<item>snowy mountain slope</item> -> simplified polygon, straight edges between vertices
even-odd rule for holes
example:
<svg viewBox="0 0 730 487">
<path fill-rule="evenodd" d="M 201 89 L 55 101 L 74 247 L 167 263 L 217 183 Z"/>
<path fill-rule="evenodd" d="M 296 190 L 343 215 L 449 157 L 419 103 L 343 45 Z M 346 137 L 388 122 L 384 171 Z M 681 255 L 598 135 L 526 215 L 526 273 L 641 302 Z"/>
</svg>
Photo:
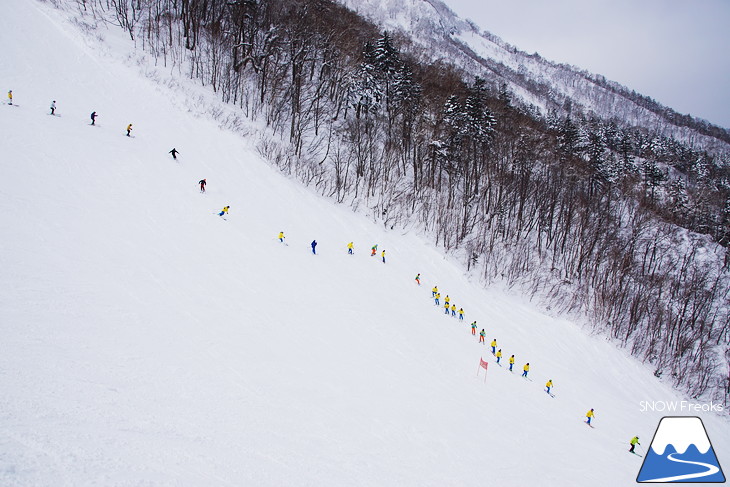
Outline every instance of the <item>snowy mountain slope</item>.
<svg viewBox="0 0 730 487">
<path fill-rule="evenodd" d="M 461 19 L 440 0 L 339 0 L 342 4 L 375 22 L 384 29 L 401 33 L 421 47 L 423 55 L 430 61 L 445 61 L 462 68 L 465 73 L 478 74 L 497 87 L 503 83 L 520 99 L 544 115 L 553 112 L 562 116 L 572 113 L 594 114 L 605 120 L 615 120 L 621 125 L 643 127 L 694 146 L 712 150 L 729 151 L 728 130 L 715 127 L 701 134 L 681 120 L 683 116 L 654 102 L 650 103 L 644 97 L 617 83 L 575 67 L 551 62 L 535 54 L 527 54 L 490 33 L 482 31 L 472 22 Z"/>
<path fill-rule="evenodd" d="M 0 64 L 0 79 L 14 92 L 16 106 L 0 105 L 0 162 L 6 182 L 0 192 L 2 238 L 0 297 L 0 484 L 9 486 L 108 485 L 483 485 L 485 481 L 523 485 L 629 485 L 641 464 L 626 452 L 629 437 L 652 434 L 662 413 L 640 413 L 639 400 L 680 400 L 645 367 L 603 340 L 584 334 L 576 324 L 544 314 L 523 298 L 498 289 L 483 290 L 417 235 L 389 231 L 303 188 L 265 165 L 252 149 L 254 141 L 220 129 L 216 122 L 194 115 L 202 101 L 219 109 L 215 97 L 171 73 L 143 64 L 124 35 L 110 28 L 97 47 L 47 5 L 24 1 L 0 19 L 0 40 L 5 48 Z M 500 368 L 467 329 L 473 319 L 521 366 L 531 362 L 530 382 Z M 730 426 L 725 417 L 701 414 L 721 463 L 730 463 Z M 433 306 L 430 289 L 435 284 L 468 313 L 463 324 Z M 476 373 L 480 356 L 490 361 L 486 384 Z M 387 251 L 387 263 L 367 254 L 374 242 Z M 590 407 L 596 408 L 595 430 L 580 423 Z M 555 381 L 555 399 L 541 390 L 547 378 Z M 47 116 L 50 100 L 57 100 L 59 117 Z M 225 204 L 232 207 L 226 222 L 215 215 Z M 208 193 L 200 195 L 196 182 L 207 177 Z M 91 110 L 99 112 L 98 127 L 88 126 Z M 176 163 L 167 152 L 174 146 L 182 153 Z M 354 240 L 356 255 L 347 256 L 345 245 Z M 282 229 L 288 237 L 286 247 L 275 239 Z M 124 127 L 132 122 L 134 138 L 124 137 Z M 309 244 L 316 237 L 318 256 L 312 256 Z M 424 283 L 419 289 L 412 280 L 419 271 Z M 140 70 L 161 81 L 140 76 Z"/>
</svg>

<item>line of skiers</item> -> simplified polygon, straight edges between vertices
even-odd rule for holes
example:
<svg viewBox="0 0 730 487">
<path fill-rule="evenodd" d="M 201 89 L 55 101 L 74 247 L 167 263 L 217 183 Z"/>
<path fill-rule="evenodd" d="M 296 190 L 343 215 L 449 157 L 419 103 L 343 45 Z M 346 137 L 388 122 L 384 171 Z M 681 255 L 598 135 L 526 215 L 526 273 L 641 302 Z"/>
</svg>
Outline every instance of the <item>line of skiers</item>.
<svg viewBox="0 0 730 487">
<path fill-rule="evenodd" d="M 455 305 L 450 303 L 450 298 L 448 294 L 444 301 L 445 315 L 450 313 L 453 318 L 458 313 L 460 322 L 464 317 L 464 311 L 462 307 L 457 311 Z M 497 350 L 497 341 L 495 337 L 490 344 L 491 352 L 496 358 L 497 365 L 503 356 L 501 348 Z M 440 306 L 440 294 L 437 286 L 433 287 L 432 294 L 436 306 Z M 586 424 L 592 427 L 591 422 L 596 415 L 592 407 L 586 414 Z M 638 436 L 634 436 L 630 441 L 630 447 L 629 452 L 635 453 L 635 446 L 640 444 Z M 545 385 L 547 394 L 551 395 L 551 389 L 555 386 L 550 378 Z M 530 368 L 529 362 L 523 366 L 522 377 L 527 378 Z M 485 343 L 486 330 L 482 329 L 479 333 L 479 343 Z M 354 255 L 354 243 L 350 241 L 347 245 L 348 255 Z M 515 361 L 514 353 L 508 360 L 510 373 L 512 372 Z M 95 125 L 98 114 L 94 110 L 90 115 L 91 125 Z M 50 104 L 50 115 L 54 115 L 57 107 L 55 99 Z M 206 179 L 198 181 L 201 193 L 205 193 Z M 227 205 L 217 214 L 222 217 L 228 214 L 230 207 Z M 175 161 L 180 152 L 174 147 L 169 152 Z M 7 96 L 9 105 L 13 105 L 13 91 L 9 90 Z M 477 323 L 474 321 L 470 324 L 472 335 L 476 335 Z M 312 253 L 316 255 L 317 240 L 312 240 L 311 245 Z M 130 137 L 133 126 L 130 122 L 126 128 L 126 136 Z M 371 248 L 371 256 L 375 256 L 379 245 L 375 243 Z M 285 238 L 283 230 L 278 235 L 279 242 L 284 243 Z M 415 276 L 416 283 L 421 286 L 420 273 Z M 386 263 L 385 250 L 381 251 L 382 262 Z"/>
<path fill-rule="evenodd" d="M 502 349 L 498 349 L 498 343 L 496 337 L 490 342 L 491 352 L 496 358 L 496 363 L 501 365 L 500 363 L 503 356 Z M 456 309 L 454 304 L 451 304 L 449 295 L 447 295 L 444 303 L 445 314 L 451 312 L 452 316 L 456 315 Z M 435 301 L 435 305 L 439 306 L 440 294 L 438 286 L 434 286 L 432 290 L 432 297 Z M 545 384 L 545 392 L 552 397 L 554 397 L 550 390 L 555 386 L 551 378 Z M 594 409 L 592 407 L 586 414 L 586 423 L 591 426 L 591 422 L 595 415 Z M 527 378 L 530 370 L 530 364 L 528 361 L 523 367 L 523 371 L 521 377 Z M 630 442 L 630 452 L 634 453 L 635 445 L 640 444 L 636 435 Z M 508 371 L 512 372 L 515 362 L 515 357 L 513 353 L 508 359 L 509 367 Z M 486 332 L 483 328 L 479 333 L 479 343 L 485 343 Z M 352 255 L 354 250 L 354 242 L 349 242 L 346 247 L 349 255 Z M 284 231 L 280 231 L 277 237 L 280 243 L 284 243 L 285 239 Z M 470 326 L 473 335 L 476 335 L 477 322 L 473 321 Z M 421 286 L 421 274 L 418 272 L 414 279 L 417 285 Z M 312 253 L 316 254 L 317 240 L 311 242 Z M 371 247 L 371 256 L 375 255 L 377 251 L 377 243 Z M 462 307 L 458 311 L 460 321 L 463 321 L 464 311 Z M 204 186 L 206 180 L 201 180 L 201 191 Z M 383 262 L 385 262 L 384 251 L 383 252 Z"/>
<path fill-rule="evenodd" d="M 444 299 L 444 314 L 450 314 L 453 318 L 458 313 L 460 321 L 463 321 L 464 313 L 463 308 L 459 308 L 458 312 L 455 305 L 451 303 L 451 299 L 448 294 Z M 497 349 L 498 345 L 496 337 L 490 343 L 492 355 L 496 357 L 497 364 L 500 364 L 503 354 L 501 349 Z M 440 306 L 441 295 L 437 285 L 432 288 L 432 297 L 436 306 Z M 528 361 L 523 367 L 522 377 L 527 378 L 530 369 L 530 365 Z M 472 337 L 477 335 L 477 322 L 473 321 L 470 325 Z M 479 343 L 485 343 L 486 333 L 483 328 L 479 333 Z M 514 354 L 509 359 L 509 371 L 512 372 L 515 361 Z M 548 395 L 550 390 L 553 386 L 551 379 L 546 386 Z M 420 286 L 420 272 L 415 278 Z"/>
<path fill-rule="evenodd" d="M 57 108 L 56 100 L 52 100 L 50 107 L 50 115 L 54 115 Z M 89 125 L 95 125 L 96 119 L 98 115 L 95 110 L 90 114 L 91 124 Z M 8 101 L 8 105 L 13 105 L 13 91 L 9 90 L 7 94 Z M 129 136 L 132 128 L 131 122 L 127 127 L 127 136 Z"/>
<path fill-rule="evenodd" d="M 50 105 L 50 115 L 54 115 L 57 108 L 56 101 L 57 100 L 53 100 Z M 93 111 L 90 115 L 91 125 L 95 125 L 96 120 L 98 116 L 97 111 Z M 8 99 L 8 105 L 13 105 L 13 94 L 12 90 L 9 90 L 7 95 Z M 126 135 L 131 138 L 131 132 L 133 128 L 133 124 L 129 123 L 126 128 Z M 177 156 L 180 152 L 175 148 L 169 151 L 172 156 L 174 160 L 177 160 Z"/>
<path fill-rule="evenodd" d="M 50 115 L 54 115 L 57 108 L 56 100 L 52 100 L 50 107 Z M 91 123 L 90 125 L 95 125 L 96 119 L 98 115 L 96 111 L 92 111 L 90 115 Z M 7 95 L 8 101 L 8 105 L 13 105 L 13 94 L 12 90 L 9 90 Z M 129 123 L 126 128 L 126 135 L 131 138 L 131 133 L 133 124 Z M 174 159 L 176 159 L 176 154 L 180 152 L 173 148 L 173 150 L 169 152 L 172 153 Z"/>
<path fill-rule="evenodd" d="M 502 349 L 498 347 L 497 339 L 494 337 L 490 344 L 492 356 L 495 356 L 497 364 L 501 366 L 500 362 L 503 356 Z M 451 299 L 449 295 L 446 295 L 444 302 L 445 315 L 451 313 L 453 318 L 456 314 L 456 308 L 454 304 L 451 304 Z M 436 306 L 440 306 L 441 295 L 437 285 L 432 288 L 432 296 Z M 551 378 L 545 383 L 545 392 L 552 397 L 554 397 L 550 390 L 555 386 Z M 523 367 L 523 371 L 521 377 L 527 378 L 530 370 L 530 364 L 528 361 Z M 515 362 L 515 357 L 513 353 L 508 359 L 509 367 L 508 371 L 512 372 Z M 477 335 L 477 322 L 473 321 L 470 325 L 472 337 Z M 589 426 L 594 415 L 594 411 L 592 408 L 586 415 L 586 422 Z M 479 343 L 485 343 L 486 333 L 483 328 L 479 333 Z M 638 436 L 631 441 L 631 452 L 633 452 L 634 446 L 638 441 Z M 463 319 L 464 311 L 461 307 L 458 312 L 461 321 Z M 416 281 L 420 286 L 420 272 L 416 277 Z"/>
<path fill-rule="evenodd" d="M 459 320 L 463 322 L 464 315 L 465 313 L 462 307 L 457 310 L 455 304 L 451 303 L 449 295 L 447 295 L 444 300 L 444 314 L 448 315 L 450 313 L 453 318 L 459 315 Z M 440 303 L 441 295 L 436 285 L 432 290 L 432 297 L 434 300 L 435 306 L 441 306 Z M 416 279 L 420 286 L 420 273 L 416 278 Z"/>
<path fill-rule="evenodd" d="M 354 242 L 350 241 L 352 242 L 347 243 L 346 247 L 348 255 L 354 255 Z M 277 238 L 281 243 L 285 243 L 285 236 L 283 231 L 280 231 Z M 316 248 L 317 244 L 316 240 L 313 240 L 310 245 L 312 250 L 312 253 L 316 255 Z M 374 244 L 371 249 L 371 256 L 375 256 L 378 248 L 378 244 Z M 385 250 L 381 250 L 381 258 L 383 263 L 386 263 L 386 254 Z M 204 188 L 206 183 L 204 179 L 198 182 L 201 186 L 201 192 L 205 192 Z M 420 273 L 416 277 L 417 282 L 420 286 Z"/>
<path fill-rule="evenodd" d="M 463 321 L 465 312 L 462 307 L 457 310 L 455 304 L 451 303 L 451 299 L 448 294 L 444 300 L 444 306 L 445 314 L 450 314 L 454 318 L 458 312 L 460 322 Z M 497 339 L 494 337 L 490 344 L 491 352 L 499 365 L 503 356 L 502 349 L 498 347 Z M 436 306 L 440 306 L 440 300 L 441 296 L 437 285 L 432 288 L 432 296 Z M 550 390 L 555 386 L 551 378 L 545 384 L 545 392 L 552 397 L 554 397 Z M 591 422 L 595 416 L 594 409 L 590 409 L 586 414 L 586 423 L 592 427 Z M 345 245 L 349 256 L 354 254 L 354 242 L 351 241 Z M 530 364 L 528 361 L 523 367 L 523 371 L 521 377 L 527 378 L 530 370 Z M 634 453 L 635 445 L 640 444 L 636 435 L 630 442 L 630 452 Z M 512 373 L 515 362 L 515 357 L 513 353 L 508 359 L 509 369 Z M 479 343 L 485 343 L 486 332 L 483 328 L 479 333 Z M 203 179 L 198 182 L 201 193 L 205 193 L 206 179 Z M 284 232 L 280 231 L 277 236 L 280 243 L 284 244 L 286 239 Z M 473 321 L 470 326 L 472 335 L 476 335 L 477 322 Z M 313 254 L 316 255 L 317 240 L 313 240 L 310 245 Z M 378 244 L 374 244 L 371 248 L 371 257 L 376 255 L 378 248 Z M 421 274 L 418 272 L 414 279 L 417 285 L 421 286 Z M 226 206 L 219 214 L 220 217 L 227 213 L 230 207 Z M 385 262 L 385 250 L 382 250 L 381 256 L 384 264 Z M 175 157 L 175 149 L 169 152 Z"/>
<path fill-rule="evenodd" d="M 8 101 L 8 105 L 13 105 L 13 94 L 12 90 L 9 90 L 7 94 Z M 56 106 L 56 102 L 54 99 L 51 103 L 50 108 L 50 115 L 55 115 Z"/>
</svg>

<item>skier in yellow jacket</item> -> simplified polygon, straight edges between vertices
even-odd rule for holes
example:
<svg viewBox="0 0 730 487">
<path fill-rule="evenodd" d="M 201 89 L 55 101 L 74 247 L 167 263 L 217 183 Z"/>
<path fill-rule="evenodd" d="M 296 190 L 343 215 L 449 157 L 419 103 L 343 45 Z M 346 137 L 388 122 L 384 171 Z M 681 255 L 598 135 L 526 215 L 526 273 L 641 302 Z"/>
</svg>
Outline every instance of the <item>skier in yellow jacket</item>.
<svg viewBox="0 0 730 487">
<path fill-rule="evenodd" d="M 638 436 L 634 436 L 630 441 L 630 448 L 629 452 L 634 453 L 636 453 L 634 451 L 635 447 L 637 444 L 640 445 Z"/>
<path fill-rule="evenodd" d="M 546 391 L 549 395 L 551 394 L 550 391 L 553 386 L 553 383 L 551 379 L 547 381 L 546 386 Z"/>
<path fill-rule="evenodd" d="M 592 407 L 586 414 L 587 421 L 586 422 L 590 427 L 591 425 L 591 421 L 594 416 L 594 410 Z"/>
<path fill-rule="evenodd" d="M 490 344 L 490 345 L 492 349 L 492 354 L 495 355 L 496 353 L 497 341 L 495 337 Z"/>
<path fill-rule="evenodd" d="M 502 353 L 501 349 L 499 349 L 496 354 L 497 362 L 497 364 L 500 364 L 500 361 L 502 357 Z"/>
<path fill-rule="evenodd" d="M 218 215 L 222 217 L 225 215 L 227 215 L 230 207 L 229 206 L 225 206 Z"/>
<path fill-rule="evenodd" d="M 515 362 L 515 358 L 513 353 L 509 359 L 509 371 L 511 372 L 513 371 L 513 367 Z"/>
<path fill-rule="evenodd" d="M 281 243 L 283 243 L 285 238 L 284 233 L 282 230 L 278 235 L 278 239 L 279 239 Z"/>
<path fill-rule="evenodd" d="M 355 243 L 351 242 L 347 244 L 348 254 L 352 255 L 353 254 L 354 244 Z"/>
<path fill-rule="evenodd" d="M 528 363 L 526 363 L 523 368 L 523 372 L 522 377 L 523 377 L 527 378 L 530 368 L 530 364 Z"/>
<path fill-rule="evenodd" d="M 434 286 L 432 290 L 432 297 L 435 297 L 438 292 L 438 287 L 436 286 Z"/>
<path fill-rule="evenodd" d="M 131 135 L 130 135 L 132 128 L 132 123 L 131 123 L 127 126 L 126 130 L 126 134 L 129 138 Z"/>
</svg>

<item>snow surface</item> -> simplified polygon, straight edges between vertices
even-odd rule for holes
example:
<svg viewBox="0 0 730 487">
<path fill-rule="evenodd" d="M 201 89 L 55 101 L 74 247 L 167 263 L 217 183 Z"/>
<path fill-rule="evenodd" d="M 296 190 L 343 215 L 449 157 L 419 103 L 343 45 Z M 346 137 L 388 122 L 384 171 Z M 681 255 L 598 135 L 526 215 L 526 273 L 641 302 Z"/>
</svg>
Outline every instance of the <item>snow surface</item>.
<svg viewBox="0 0 730 487">
<path fill-rule="evenodd" d="M 45 3 L 5 1 L 0 23 L 0 87 L 13 90 L 16 106 L 0 105 L 0 166 L 5 180 L 0 193 L 0 317 L 0 486 L 471 486 L 497 484 L 519 486 L 632 486 L 642 460 L 626 453 L 631 436 L 650 437 L 662 413 L 640 413 L 639 400 L 681 400 L 646 367 L 606 340 L 587 334 L 573 322 L 549 315 L 509 290 L 483 289 L 420 234 L 391 231 L 301 186 L 265 164 L 254 150 L 255 137 L 243 138 L 196 114 L 201 98 L 211 107 L 220 106 L 213 94 L 169 70 L 144 63 L 125 35 L 112 27 L 87 34 Z M 472 319 L 498 342 L 506 358 L 514 352 L 518 368 L 531 363 L 530 381 L 506 371 L 469 332 Z M 721 463 L 730 464 L 730 426 L 726 417 L 703 413 L 702 417 Z M 434 307 L 430 289 L 435 284 L 467 313 L 463 324 Z M 486 383 L 476 375 L 480 356 L 490 362 Z M 374 242 L 387 251 L 387 264 L 367 252 Z M 582 423 L 589 407 L 597 410 L 593 429 Z M 214 214 L 227 204 L 232 208 L 226 221 Z M 542 385 L 552 378 L 555 398 L 546 395 Z M 196 183 L 207 177 L 208 193 L 200 194 Z M 89 113 L 99 112 L 98 127 L 89 126 Z M 48 115 L 50 101 L 56 100 L 58 118 Z M 174 146 L 181 152 L 176 163 L 167 152 Z M 355 256 L 346 255 L 347 242 L 355 241 Z M 317 257 L 309 250 L 312 239 L 319 241 Z M 131 121 L 134 139 L 123 135 Z M 275 239 L 284 230 L 287 246 Z M 413 283 L 420 271 L 423 286 Z"/>
</svg>

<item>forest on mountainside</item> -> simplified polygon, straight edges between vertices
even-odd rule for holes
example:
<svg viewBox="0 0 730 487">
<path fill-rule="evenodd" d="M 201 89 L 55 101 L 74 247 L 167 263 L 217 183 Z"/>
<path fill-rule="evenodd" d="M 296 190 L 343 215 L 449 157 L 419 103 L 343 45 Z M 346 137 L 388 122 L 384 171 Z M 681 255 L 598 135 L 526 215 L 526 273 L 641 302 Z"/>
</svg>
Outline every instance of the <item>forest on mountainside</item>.
<svg viewBox="0 0 730 487">
<path fill-rule="evenodd" d="M 584 314 L 596 329 L 654 367 L 656 374 L 694 397 L 730 398 L 730 165 L 723 155 L 692 148 L 645 127 L 624 127 L 612 120 L 580 117 L 542 117 L 515 100 L 506 84 L 495 90 L 490 82 L 444 63 L 424 64 L 417 47 L 401 35 L 393 37 L 332 0 L 54 0 L 55 5 L 81 13 L 87 28 L 94 29 L 106 22 L 118 25 L 159 64 L 176 69 L 215 91 L 222 101 L 238 107 L 245 116 L 265 124 L 269 133 L 260 135 L 258 150 L 270 163 L 332 199 L 369 214 L 389 228 L 408 228 L 423 232 L 447 252 L 461 259 L 468 271 L 488 284 L 499 279 L 528 292 L 556 311 Z"/>
<path fill-rule="evenodd" d="M 677 140 L 689 147 L 723 155 L 725 161 L 730 160 L 730 130 L 691 116 L 679 113 L 632 89 L 576 66 L 548 61 L 536 52 L 529 54 L 513 46 L 467 19 L 460 19 L 442 0 L 391 0 L 387 2 L 354 0 L 336 0 L 390 32 L 400 33 L 412 44 L 405 49 L 411 54 L 417 54 L 418 61 L 426 64 L 446 60 L 465 73 L 481 73 L 491 91 L 498 92 L 502 83 L 506 83 L 518 103 L 526 104 L 530 109 L 543 116 L 550 114 L 555 117 L 594 118 L 615 122 L 621 128 L 650 127 L 653 134 Z"/>
</svg>

